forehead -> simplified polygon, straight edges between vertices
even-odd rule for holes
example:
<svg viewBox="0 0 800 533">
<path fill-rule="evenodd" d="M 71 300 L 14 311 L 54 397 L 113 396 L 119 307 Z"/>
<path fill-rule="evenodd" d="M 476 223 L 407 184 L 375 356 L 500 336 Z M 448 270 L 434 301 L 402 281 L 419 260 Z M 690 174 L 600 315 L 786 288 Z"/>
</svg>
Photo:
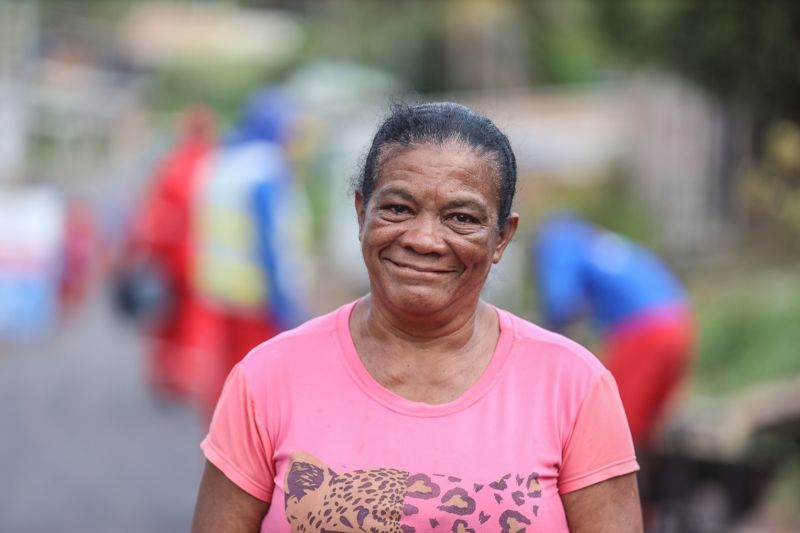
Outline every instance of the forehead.
<svg viewBox="0 0 800 533">
<path fill-rule="evenodd" d="M 497 199 L 497 175 L 491 160 L 488 156 L 468 146 L 455 142 L 440 144 L 424 144 L 390 148 L 386 154 L 375 182 L 374 190 L 377 194 L 390 183 L 396 186 L 404 184 L 415 189 L 420 193 L 430 190 L 472 193 L 480 195 L 489 203 L 494 204 Z"/>
</svg>

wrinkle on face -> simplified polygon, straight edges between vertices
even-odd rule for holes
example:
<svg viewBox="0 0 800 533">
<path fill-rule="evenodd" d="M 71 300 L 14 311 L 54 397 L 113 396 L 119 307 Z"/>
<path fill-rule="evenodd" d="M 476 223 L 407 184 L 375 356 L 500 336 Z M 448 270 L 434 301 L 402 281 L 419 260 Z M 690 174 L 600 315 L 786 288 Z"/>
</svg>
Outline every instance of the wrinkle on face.
<svg viewBox="0 0 800 533">
<path fill-rule="evenodd" d="M 504 249 L 505 243 L 497 229 L 498 209 L 497 177 L 490 162 L 470 148 L 458 143 L 446 143 L 442 145 L 420 145 L 392 151 L 390 157 L 384 161 L 367 206 L 359 204 L 362 248 L 374 295 L 390 306 L 413 307 L 425 312 L 477 300 L 491 266 L 497 256 L 498 245 Z"/>
<path fill-rule="evenodd" d="M 415 149 L 440 148 L 443 152 L 454 153 L 460 153 L 464 156 L 464 161 L 471 160 L 478 163 L 477 166 L 466 164 L 449 164 L 441 161 L 433 162 L 433 166 L 446 171 L 448 166 L 456 170 L 460 170 L 468 174 L 476 172 L 484 176 L 491 176 L 494 187 L 495 206 L 499 210 L 501 183 L 500 171 L 496 155 L 480 147 L 472 147 L 456 139 L 450 139 L 440 143 L 413 143 L 406 145 L 395 143 L 386 145 L 379 151 L 371 197 L 377 188 L 377 182 L 380 176 L 384 174 L 386 165 L 397 161 L 398 156 Z M 410 171 L 418 170 L 411 166 Z"/>
</svg>

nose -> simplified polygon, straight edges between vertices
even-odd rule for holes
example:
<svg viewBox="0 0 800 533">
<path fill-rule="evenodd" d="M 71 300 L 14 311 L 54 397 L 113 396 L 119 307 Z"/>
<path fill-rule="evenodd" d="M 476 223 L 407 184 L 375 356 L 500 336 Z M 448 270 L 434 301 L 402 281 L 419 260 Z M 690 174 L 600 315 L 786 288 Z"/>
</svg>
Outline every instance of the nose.
<svg viewBox="0 0 800 533">
<path fill-rule="evenodd" d="M 444 228 L 436 216 L 418 216 L 407 222 L 410 223 L 399 241 L 402 246 L 415 252 L 420 255 L 437 254 L 443 254 L 446 250 L 447 246 L 442 233 Z"/>
</svg>

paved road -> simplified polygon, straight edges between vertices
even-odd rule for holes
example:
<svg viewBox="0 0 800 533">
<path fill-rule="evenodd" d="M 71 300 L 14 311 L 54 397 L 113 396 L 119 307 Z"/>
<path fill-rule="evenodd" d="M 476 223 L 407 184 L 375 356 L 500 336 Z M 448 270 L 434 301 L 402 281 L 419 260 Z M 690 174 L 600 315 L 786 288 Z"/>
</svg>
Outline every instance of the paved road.
<svg viewBox="0 0 800 533">
<path fill-rule="evenodd" d="M 0 532 L 15 533 L 63 532 L 167 533 L 188 531 L 202 459 L 197 445 L 203 433 L 196 416 L 188 408 L 160 404 L 149 396 L 142 379 L 141 357 L 142 345 L 135 332 L 115 321 L 101 293 L 86 308 L 50 340 L 16 349 L 0 348 Z"/>
</svg>

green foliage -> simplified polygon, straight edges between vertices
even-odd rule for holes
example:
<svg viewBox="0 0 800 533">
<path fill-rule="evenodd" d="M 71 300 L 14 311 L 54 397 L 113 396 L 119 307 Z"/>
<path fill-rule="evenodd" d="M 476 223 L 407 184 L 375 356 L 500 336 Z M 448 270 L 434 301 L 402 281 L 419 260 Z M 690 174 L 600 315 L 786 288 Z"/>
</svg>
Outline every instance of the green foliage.
<svg viewBox="0 0 800 533">
<path fill-rule="evenodd" d="M 439 92 L 445 89 L 443 48 L 444 44 L 444 33 L 443 2 L 416 1 L 380 2 L 364 1 L 354 2 L 348 10 L 336 5 L 320 6 L 318 12 L 308 20 L 308 40 L 304 54 L 307 58 L 350 61 L 385 69 L 420 92 Z"/>
<path fill-rule="evenodd" d="M 800 2 L 788 0 L 654 0 L 643 2 L 632 0 L 598 0 L 592 3 L 598 24 L 610 43 L 635 62 L 654 62 L 672 68 L 723 97 L 744 102 L 763 113 L 787 116 L 800 115 L 800 38 Z"/>
<path fill-rule="evenodd" d="M 265 83 L 280 76 L 282 71 L 276 70 L 270 71 L 261 66 L 248 63 L 222 62 L 213 63 L 209 62 L 195 63 L 186 62 L 173 65 L 157 72 L 149 91 L 153 96 L 152 104 L 156 112 L 170 114 L 178 112 L 187 105 L 195 103 L 204 104 L 215 110 L 222 122 L 229 122 L 235 118 L 242 104 L 250 92 Z"/>
<path fill-rule="evenodd" d="M 572 210 L 599 226 L 620 234 L 646 245 L 653 245 L 655 241 L 655 230 L 651 216 L 644 207 L 631 192 L 625 181 L 620 176 L 584 184 L 553 188 L 546 191 L 537 191 L 533 202 L 528 206 L 519 205 L 519 209 L 526 213 L 545 214 L 554 208 Z"/>
<path fill-rule="evenodd" d="M 608 63 L 608 50 L 598 29 L 596 21 L 592 18 L 588 0 L 578 1 L 555 3 L 538 1 L 521 3 L 528 37 L 531 77 L 537 81 L 550 84 L 568 84 L 581 83 L 597 80 L 602 67 Z"/>
<path fill-rule="evenodd" d="M 621 179 L 614 179 L 597 188 L 594 193 L 587 197 L 582 207 L 582 211 L 587 219 L 604 228 L 623 235 L 645 245 L 653 245 L 655 241 L 655 231 L 651 217 L 638 199 L 634 197 L 626 183 Z"/>
<path fill-rule="evenodd" d="M 758 382 L 794 374 L 800 372 L 800 281 L 793 271 L 784 275 L 776 275 L 760 277 L 744 275 L 734 290 L 727 290 L 725 294 L 699 301 L 697 310 L 700 324 L 699 337 L 699 351 L 694 372 L 695 387 L 701 392 L 719 394 L 730 392 Z"/>
<path fill-rule="evenodd" d="M 787 121 L 777 121 L 768 127 L 764 136 L 764 152 L 762 158 L 742 175 L 738 189 L 739 199 L 751 228 L 769 232 L 773 239 L 782 243 L 785 248 L 798 250 L 800 233 L 800 125 Z"/>
<path fill-rule="evenodd" d="M 476 87 L 453 86 L 454 80 L 448 77 L 448 56 L 459 53 L 470 54 L 475 50 L 453 48 L 458 43 L 481 38 L 467 25 L 462 27 L 458 19 L 481 2 L 466 5 L 458 0 L 441 1 L 407 0 L 396 2 L 380 2 L 362 0 L 344 4 L 320 4 L 309 12 L 306 57 L 353 61 L 386 69 L 420 93 L 439 93 L 455 90 L 470 90 Z M 523 41 L 509 43 L 509 51 L 521 45 L 528 58 L 528 72 L 519 78 L 550 84 L 579 83 L 596 80 L 602 67 L 608 63 L 607 49 L 588 8 L 589 0 L 579 0 L 567 2 L 496 0 L 503 10 L 513 13 L 515 28 L 507 30 Z M 502 30 L 493 39 L 503 39 Z M 465 60 L 474 61 L 471 57 L 465 55 Z"/>
</svg>

